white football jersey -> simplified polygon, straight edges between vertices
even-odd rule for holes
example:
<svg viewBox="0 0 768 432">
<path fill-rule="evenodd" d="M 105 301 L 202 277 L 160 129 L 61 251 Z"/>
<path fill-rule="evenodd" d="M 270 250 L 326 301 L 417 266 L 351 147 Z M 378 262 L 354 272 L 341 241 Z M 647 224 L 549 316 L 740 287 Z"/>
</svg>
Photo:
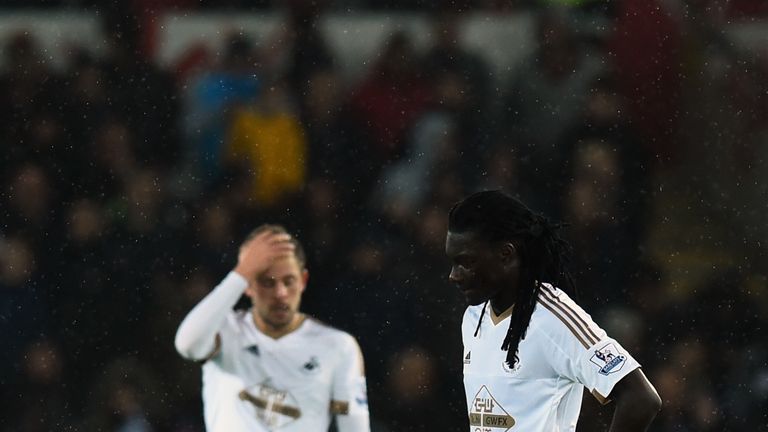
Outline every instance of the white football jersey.
<svg viewBox="0 0 768 432">
<path fill-rule="evenodd" d="M 508 430 L 530 432 L 552 432 L 575 431 L 580 410 L 584 386 L 602 403 L 607 403 L 607 398 L 616 383 L 640 365 L 613 339 L 594 323 L 590 316 L 562 291 L 545 284 L 542 289 L 525 337 L 519 344 L 518 361 L 511 371 L 506 362 L 506 352 L 500 349 L 508 329 L 512 309 L 496 317 L 489 303 L 477 336 L 474 335 L 483 306 L 469 306 L 464 315 L 462 329 L 464 348 L 464 361 L 463 372 L 470 427 L 471 432 L 503 432 Z"/>
<path fill-rule="evenodd" d="M 341 415 L 364 416 L 367 425 L 368 410 L 362 358 L 358 344 L 351 335 L 308 318 L 293 332 L 277 339 L 273 339 L 259 331 L 254 324 L 250 311 L 231 312 L 217 336 L 217 353 L 203 365 L 203 393 L 205 423 L 208 431 L 235 432 L 243 431 L 314 432 L 327 432 L 334 412 Z"/>
</svg>

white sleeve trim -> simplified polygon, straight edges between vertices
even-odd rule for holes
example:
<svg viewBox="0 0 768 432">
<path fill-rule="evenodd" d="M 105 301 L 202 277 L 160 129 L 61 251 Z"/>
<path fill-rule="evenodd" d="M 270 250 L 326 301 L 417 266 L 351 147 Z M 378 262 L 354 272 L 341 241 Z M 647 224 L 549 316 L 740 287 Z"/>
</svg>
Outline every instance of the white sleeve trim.
<svg viewBox="0 0 768 432">
<path fill-rule="evenodd" d="M 357 410 L 346 415 L 338 415 L 336 418 L 338 430 L 341 432 L 365 432 L 370 431 L 370 422 L 368 410 Z"/>
<path fill-rule="evenodd" d="M 188 359 L 199 360 L 209 355 L 215 348 L 216 336 L 232 308 L 237 302 L 247 287 L 247 280 L 233 270 L 215 288 L 192 309 L 184 319 L 178 329 L 175 338 L 175 346 L 180 355 Z"/>
<path fill-rule="evenodd" d="M 590 372 L 590 383 L 588 387 L 591 392 L 599 394 L 605 400 L 610 400 L 610 394 L 617 383 L 622 379 L 633 371 L 641 366 L 634 357 L 614 339 L 607 337 L 591 349 L 584 358 L 584 363 Z M 610 352 L 611 358 L 607 358 L 603 352 Z"/>
<path fill-rule="evenodd" d="M 343 357 L 335 373 L 333 395 L 333 399 L 337 408 L 345 408 L 333 410 L 336 415 L 337 429 L 341 432 L 370 432 L 370 417 L 368 408 L 366 380 L 363 355 L 357 341 L 350 335 L 346 334 L 341 342 L 343 346 L 340 351 Z"/>
</svg>

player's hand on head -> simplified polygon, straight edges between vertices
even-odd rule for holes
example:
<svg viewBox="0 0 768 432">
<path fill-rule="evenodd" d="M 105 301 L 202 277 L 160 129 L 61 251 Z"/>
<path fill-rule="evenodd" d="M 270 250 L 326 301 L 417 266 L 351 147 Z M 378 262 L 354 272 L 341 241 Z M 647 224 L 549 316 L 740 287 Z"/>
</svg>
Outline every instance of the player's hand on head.
<svg viewBox="0 0 768 432">
<path fill-rule="evenodd" d="M 285 233 L 277 233 L 269 231 L 265 231 L 248 240 L 241 245 L 238 256 L 238 262 L 234 270 L 236 272 L 245 278 L 250 280 L 265 271 L 277 260 L 291 256 L 294 252 L 295 247 L 290 235 Z"/>
</svg>

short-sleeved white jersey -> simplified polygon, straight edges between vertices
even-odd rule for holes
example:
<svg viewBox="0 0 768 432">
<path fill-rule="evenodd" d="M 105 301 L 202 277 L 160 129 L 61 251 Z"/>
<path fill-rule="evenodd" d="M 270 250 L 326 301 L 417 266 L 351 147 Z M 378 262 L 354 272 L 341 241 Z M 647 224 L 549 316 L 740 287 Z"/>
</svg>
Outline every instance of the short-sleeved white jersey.
<svg viewBox="0 0 768 432">
<path fill-rule="evenodd" d="M 508 430 L 530 432 L 552 432 L 575 431 L 580 410 L 584 386 L 602 403 L 607 403 L 607 397 L 617 382 L 639 366 L 635 359 L 592 320 L 590 316 L 562 291 L 544 283 L 524 340 L 519 343 L 518 361 L 512 371 L 505 362 L 507 352 L 500 349 L 508 329 L 512 309 L 498 316 L 494 314 L 490 305 L 470 306 L 464 314 L 462 329 L 464 348 L 464 361 L 463 372 L 470 427 L 471 432 L 503 432 Z M 474 335 L 483 306 L 488 308 L 476 338 Z"/>
<path fill-rule="evenodd" d="M 367 425 L 368 409 L 362 358 L 358 344 L 351 335 L 308 318 L 295 331 L 278 339 L 273 339 L 259 331 L 253 322 L 251 312 L 231 312 L 217 336 L 217 353 L 203 365 L 203 393 L 205 423 L 208 431 L 235 432 L 243 431 L 314 432 L 327 432 L 333 414 L 364 416 Z"/>
</svg>

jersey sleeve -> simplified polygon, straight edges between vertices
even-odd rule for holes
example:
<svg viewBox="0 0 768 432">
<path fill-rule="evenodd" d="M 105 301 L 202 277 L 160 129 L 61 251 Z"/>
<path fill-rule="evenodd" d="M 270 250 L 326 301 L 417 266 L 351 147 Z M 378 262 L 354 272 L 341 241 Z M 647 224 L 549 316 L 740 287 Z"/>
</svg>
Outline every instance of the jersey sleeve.
<svg viewBox="0 0 768 432">
<path fill-rule="evenodd" d="M 548 319 L 543 320 L 544 324 L 540 330 L 545 333 L 552 345 L 551 352 L 548 356 L 557 372 L 574 381 L 583 384 L 601 404 L 608 403 L 610 394 L 614 387 L 621 379 L 640 366 L 639 364 L 618 341 L 608 336 L 606 332 L 596 324 L 584 310 L 559 290 L 545 290 L 540 297 L 539 306 L 548 310 Z"/>
<path fill-rule="evenodd" d="M 342 357 L 334 372 L 331 407 L 332 413 L 336 415 L 337 427 L 339 432 L 370 432 L 370 425 L 365 374 L 362 354 L 358 344 L 352 336 L 344 334 L 340 350 Z"/>
<path fill-rule="evenodd" d="M 247 281 L 241 276 L 234 272 L 230 272 L 225 279 L 191 310 L 181 323 L 177 331 L 174 342 L 176 348 L 180 355 L 191 360 L 204 361 L 216 354 L 221 345 L 221 339 L 218 332 L 225 323 L 229 313 L 247 287 Z"/>
<path fill-rule="evenodd" d="M 600 403 L 605 404 L 610 401 L 609 396 L 615 385 L 623 378 L 634 370 L 641 366 L 616 340 L 605 335 L 601 340 L 578 358 L 575 370 L 577 379 L 587 387 L 591 393 Z"/>
</svg>

